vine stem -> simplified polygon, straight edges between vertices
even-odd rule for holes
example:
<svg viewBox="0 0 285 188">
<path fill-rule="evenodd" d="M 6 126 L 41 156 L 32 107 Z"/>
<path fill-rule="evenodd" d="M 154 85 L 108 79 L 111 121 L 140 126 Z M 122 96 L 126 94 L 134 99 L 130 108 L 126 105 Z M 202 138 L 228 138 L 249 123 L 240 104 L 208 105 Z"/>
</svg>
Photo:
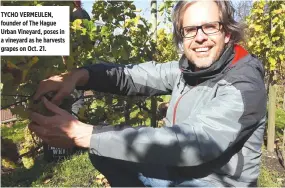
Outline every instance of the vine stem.
<svg viewBox="0 0 285 188">
<path fill-rule="evenodd" d="M 8 105 L 1 107 L 1 110 L 6 109 L 12 106 L 19 104 L 23 102 L 25 102 L 30 99 L 24 99 L 26 100 L 22 100 Z"/>
</svg>

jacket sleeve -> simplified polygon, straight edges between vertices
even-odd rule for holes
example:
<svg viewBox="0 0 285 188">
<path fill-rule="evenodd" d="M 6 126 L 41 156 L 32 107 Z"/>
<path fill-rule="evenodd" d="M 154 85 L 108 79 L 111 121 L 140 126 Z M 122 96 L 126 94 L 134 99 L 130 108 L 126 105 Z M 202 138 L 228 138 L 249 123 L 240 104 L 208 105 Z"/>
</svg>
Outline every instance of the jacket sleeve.
<svg viewBox="0 0 285 188">
<path fill-rule="evenodd" d="M 104 127 L 95 127 L 91 140 L 91 148 L 90 153 L 98 155 L 133 162 L 185 167 L 201 165 L 216 159 L 226 153 L 231 155 L 240 150 L 245 142 L 259 126 L 263 126 L 266 112 L 266 94 L 264 86 L 260 80 L 248 80 L 241 77 L 232 82 L 220 82 L 216 95 L 204 108 L 199 109 L 180 124 L 169 127 L 156 128 L 146 127 L 139 127 L 135 128 L 129 127 L 114 127 L 110 126 Z"/>
<path fill-rule="evenodd" d="M 83 87 L 77 87 L 77 89 L 82 90 L 82 89 L 87 90 L 89 89 L 101 92 L 107 92 L 115 94 L 126 95 L 133 95 L 150 96 L 157 95 L 170 94 L 172 90 L 175 80 L 180 72 L 178 68 L 178 62 L 170 62 L 166 63 L 158 64 L 154 62 L 149 62 L 133 65 L 124 65 L 105 63 L 95 64 L 88 66 L 82 68 L 88 69 L 89 75 L 89 80 L 87 84 Z"/>
</svg>

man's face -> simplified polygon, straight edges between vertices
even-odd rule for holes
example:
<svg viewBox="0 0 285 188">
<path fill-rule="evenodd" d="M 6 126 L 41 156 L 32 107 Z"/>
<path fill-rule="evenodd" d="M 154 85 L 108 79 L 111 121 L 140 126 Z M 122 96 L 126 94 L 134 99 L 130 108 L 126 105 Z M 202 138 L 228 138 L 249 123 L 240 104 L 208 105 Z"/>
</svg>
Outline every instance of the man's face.
<svg viewBox="0 0 285 188">
<path fill-rule="evenodd" d="M 194 64 L 198 68 L 207 68 L 217 60 L 220 56 L 223 51 L 225 44 L 229 42 L 230 38 L 230 35 L 226 34 L 221 30 L 216 33 L 207 35 L 200 29 L 199 29 L 196 36 L 192 38 L 183 38 L 183 44 L 184 52 L 189 61 Z M 216 3 L 212 1 L 198 1 L 191 4 L 187 7 L 183 16 L 182 27 L 191 26 L 199 26 L 208 23 L 220 21 L 220 12 L 218 7 Z"/>
</svg>

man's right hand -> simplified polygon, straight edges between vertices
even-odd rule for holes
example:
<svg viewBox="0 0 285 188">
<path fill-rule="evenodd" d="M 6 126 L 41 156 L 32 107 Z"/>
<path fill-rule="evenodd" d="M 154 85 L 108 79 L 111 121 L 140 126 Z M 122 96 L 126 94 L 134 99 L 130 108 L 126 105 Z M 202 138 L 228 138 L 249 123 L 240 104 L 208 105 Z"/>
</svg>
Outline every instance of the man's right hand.
<svg viewBox="0 0 285 188">
<path fill-rule="evenodd" d="M 87 70 L 83 69 L 78 69 L 73 71 L 59 75 L 53 76 L 47 79 L 41 81 L 33 98 L 33 100 L 40 100 L 43 95 L 50 92 L 54 92 L 56 93 L 52 99 L 51 102 L 55 104 L 59 105 L 64 97 L 68 95 L 74 90 L 76 86 L 81 86 L 85 85 L 88 81 L 89 77 L 89 74 Z"/>
</svg>

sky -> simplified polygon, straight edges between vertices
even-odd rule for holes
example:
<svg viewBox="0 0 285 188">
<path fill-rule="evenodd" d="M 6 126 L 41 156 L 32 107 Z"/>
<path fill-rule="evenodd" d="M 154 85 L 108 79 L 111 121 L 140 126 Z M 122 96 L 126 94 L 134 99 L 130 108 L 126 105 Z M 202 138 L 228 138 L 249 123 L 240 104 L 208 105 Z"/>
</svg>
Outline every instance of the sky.
<svg viewBox="0 0 285 188">
<path fill-rule="evenodd" d="M 142 9 L 142 14 L 145 18 L 149 18 L 150 16 L 150 0 L 134 0 L 134 2 L 135 6 L 139 9 Z M 96 0 L 82 0 L 83 8 L 88 12 L 90 16 L 92 15 L 91 10 L 92 12 L 92 7 L 95 1 Z"/>
</svg>

